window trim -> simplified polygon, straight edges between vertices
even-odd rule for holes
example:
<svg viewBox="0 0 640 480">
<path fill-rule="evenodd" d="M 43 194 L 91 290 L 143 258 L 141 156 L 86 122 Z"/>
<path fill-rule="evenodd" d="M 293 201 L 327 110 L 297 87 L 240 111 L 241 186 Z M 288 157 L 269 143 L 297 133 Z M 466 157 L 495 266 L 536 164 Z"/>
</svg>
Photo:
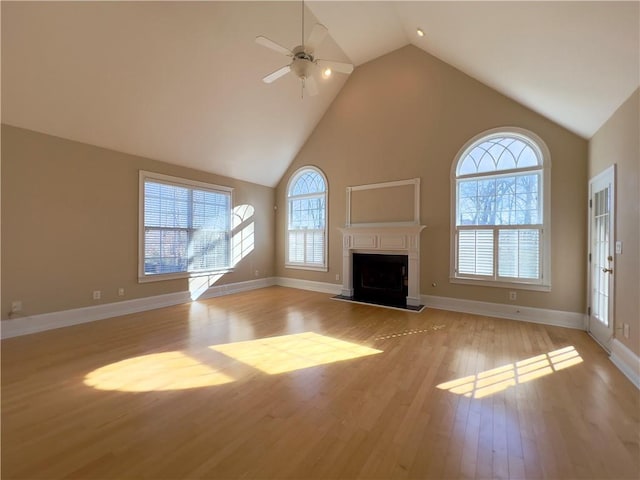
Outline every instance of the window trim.
<svg viewBox="0 0 640 480">
<path fill-rule="evenodd" d="M 452 164 L 450 175 L 450 267 L 449 279 L 450 283 L 538 291 L 551 291 L 551 159 L 550 152 L 545 142 L 537 134 L 522 128 L 509 126 L 490 129 L 476 135 L 465 143 L 457 153 Z M 496 175 L 504 175 L 525 172 L 527 171 L 541 171 L 542 205 L 541 247 L 542 251 L 540 257 L 542 278 L 534 282 L 516 279 L 506 280 L 502 277 L 498 277 L 498 272 L 494 270 L 494 276 L 490 279 L 485 277 L 479 278 L 468 275 L 458 276 L 456 272 L 457 254 L 457 217 L 458 213 L 457 196 L 457 180 Z M 540 156 L 542 163 L 540 169 L 536 167 L 526 167 L 519 169 L 500 170 L 495 172 L 486 172 L 457 176 L 457 170 L 460 162 L 471 148 L 482 141 L 501 136 L 509 136 L 519 138 L 532 146 Z M 499 226 L 485 226 L 497 232 Z M 525 226 L 502 226 L 511 229 Z M 497 246 L 493 253 L 498 254 Z"/>
<path fill-rule="evenodd" d="M 145 181 L 150 180 L 162 183 L 189 188 L 196 188 L 221 193 L 228 194 L 230 198 L 229 221 L 229 225 L 232 226 L 232 218 L 234 201 L 233 194 L 233 188 L 204 182 L 147 171 L 139 170 L 139 193 L 138 226 L 138 282 L 143 283 L 179 279 L 199 277 L 214 274 L 222 274 L 234 271 L 231 261 L 232 255 L 232 246 L 230 241 L 229 248 L 230 263 L 228 267 L 220 269 L 189 272 L 161 273 L 162 274 L 146 274 L 144 266 L 145 260 L 145 232 L 144 215 L 145 193 Z"/>
<path fill-rule="evenodd" d="M 285 268 L 290 269 L 326 272 L 328 272 L 328 246 L 329 240 L 328 236 L 329 216 L 329 210 L 328 206 L 329 200 L 329 184 L 326 176 L 322 170 L 318 167 L 313 165 L 306 165 L 299 168 L 291 175 L 287 184 L 285 194 L 286 200 L 285 223 Z M 311 170 L 321 176 L 325 185 L 324 195 L 325 201 L 325 215 L 324 238 L 323 265 L 289 262 L 289 237 L 290 195 L 289 193 L 292 186 L 304 172 Z M 318 194 L 304 194 L 294 198 L 303 198 L 306 196 L 315 196 Z"/>
</svg>

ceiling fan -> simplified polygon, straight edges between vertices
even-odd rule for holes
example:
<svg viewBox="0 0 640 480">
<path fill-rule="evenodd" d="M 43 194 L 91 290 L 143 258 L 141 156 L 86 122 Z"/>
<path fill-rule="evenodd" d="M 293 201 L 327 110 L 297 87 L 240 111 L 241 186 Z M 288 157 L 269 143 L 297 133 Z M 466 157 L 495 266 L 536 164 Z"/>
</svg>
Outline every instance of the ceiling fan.
<svg viewBox="0 0 640 480">
<path fill-rule="evenodd" d="M 350 74 L 354 68 L 352 64 L 316 58 L 314 54 L 317 47 L 322 43 L 328 32 L 327 27 L 316 23 L 305 43 L 304 36 L 304 0 L 302 6 L 302 37 L 301 44 L 290 50 L 263 36 L 257 36 L 255 41 L 259 44 L 292 58 L 292 62 L 263 77 L 263 82 L 269 84 L 292 71 L 301 80 L 303 97 L 305 88 L 310 96 L 315 96 L 318 92 L 316 81 L 313 75 L 317 70 L 321 69 L 323 78 L 328 78 L 334 71 L 339 73 Z"/>
</svg>

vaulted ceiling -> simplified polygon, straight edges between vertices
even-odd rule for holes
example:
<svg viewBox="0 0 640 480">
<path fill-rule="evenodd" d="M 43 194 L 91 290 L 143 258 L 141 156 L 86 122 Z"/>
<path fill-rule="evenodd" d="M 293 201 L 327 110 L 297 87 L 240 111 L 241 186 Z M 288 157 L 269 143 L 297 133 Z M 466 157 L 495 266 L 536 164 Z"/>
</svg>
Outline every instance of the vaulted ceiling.
<svg viewBox="0 0 640 480">
<path fill-rule="evenodd" d="M 2 2 L 2 121 L 11 125 L 270 186 L 276 184 L 348 78 L 338 73 L 326 81 L 318 77 L 319 95 L 301 97 L 300 81 L 291 74 L 267 85 L 260 78 L 289 62 L 289 58 L 254 43 L 256 35 L 263 35 L 290 49 L 301 43 L 301 2 Z M 427 2 L 311 1 L 305 5 L 305 32 L 318 21 L 329 28 L 329 35 L 317 50 L 317 56 L 359 65 L 411 43 L 582 136 L 588 139 L 640 84 L 640 2 Z M 416 27 L 425 31 L 425 37 L 416 36 Z"/>
</svg>

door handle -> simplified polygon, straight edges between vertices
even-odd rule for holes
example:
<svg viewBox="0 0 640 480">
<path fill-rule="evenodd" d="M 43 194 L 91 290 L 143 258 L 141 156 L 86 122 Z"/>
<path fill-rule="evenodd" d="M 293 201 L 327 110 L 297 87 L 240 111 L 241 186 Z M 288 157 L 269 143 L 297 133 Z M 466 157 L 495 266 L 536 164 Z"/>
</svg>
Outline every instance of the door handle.
<svg viewBox="0 0 640 480">
<path fill-rule="evenodd" d="M 604 273 L 608 273 L 612 274 L 613 273 L 613 269 L 611 268 L 602 268 L 602 272 Z"/>
</svg>

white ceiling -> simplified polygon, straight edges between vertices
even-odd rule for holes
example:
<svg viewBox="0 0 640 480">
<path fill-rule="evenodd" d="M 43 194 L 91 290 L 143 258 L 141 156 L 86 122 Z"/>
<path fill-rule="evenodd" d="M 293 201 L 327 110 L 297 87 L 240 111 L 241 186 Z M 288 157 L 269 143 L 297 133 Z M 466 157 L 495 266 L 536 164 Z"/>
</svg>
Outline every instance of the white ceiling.
<svg viewBox="0 0 640 480">
<path fill-rule="evenodd" d="M 348 56 L 358 65 L 410 43 L 441 59 L 462 71 L 586 138 L 590 138 L 640 84 L 640 2 L 526 1 L 463 1 L 331 2 L 317 1 L 308 3 L 316 17 L 330 29 L 334 38 Z M 427 34 L 421 38 L 415 33 L 418 26 Z"/>
<path fill-rule="evenodd" d="M 267 86 L 259 79 L 288 62 L 287 58 L 254 43 L 255 36 L 264 35 L 289 48 L 300 44 L 300 2 L 63 2 L 2 2 L 2 122 L 75 140 L 274 187 L 344 83 L 345 75 L 319 82 L 320 95 L 301 99 L 299 81 L 291 74 Z M 588 139 L 640 84 L 640 2 L 628 2 L 370 2 L 308 1 L 305 17 L 306 32 L 317 19 L 329 28 L 330 35 L 316 52 L 322 58 L 363 63 L 411 43 Z M 419 25 L 427 34 L 421 39 L 414 32 Z"/>
</svg>

